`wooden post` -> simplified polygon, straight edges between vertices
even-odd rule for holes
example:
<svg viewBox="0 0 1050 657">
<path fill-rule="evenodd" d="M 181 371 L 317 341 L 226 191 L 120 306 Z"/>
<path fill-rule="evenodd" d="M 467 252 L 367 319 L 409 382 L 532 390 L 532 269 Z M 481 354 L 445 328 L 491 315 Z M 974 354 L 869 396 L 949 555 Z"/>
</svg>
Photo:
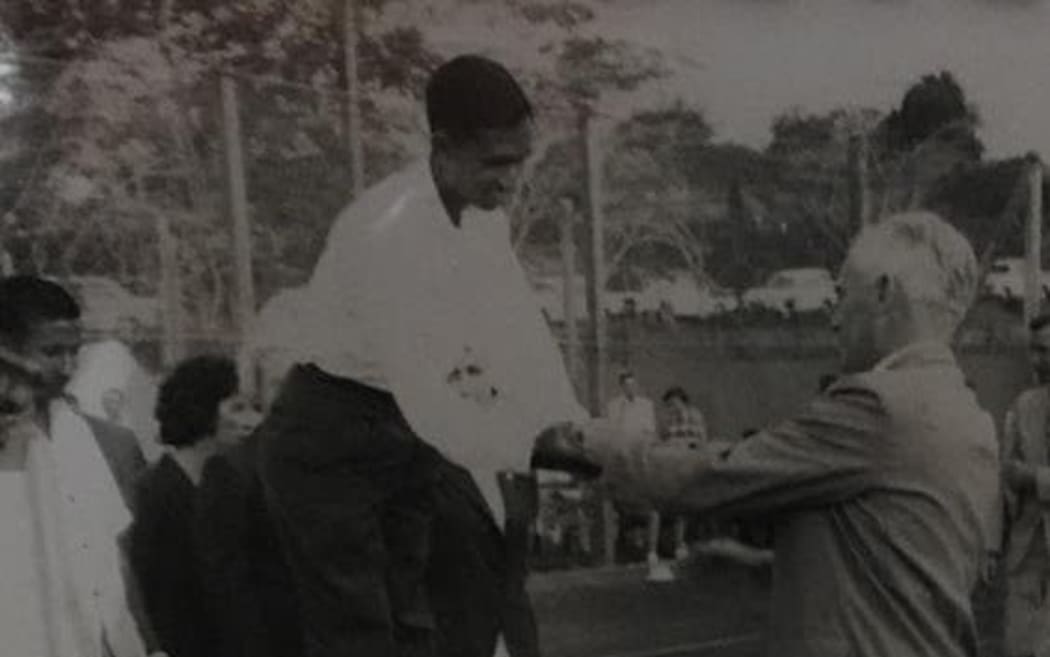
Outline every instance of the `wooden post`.
<svg viewBox="0 0 1050 657">
<path fill-rule="evenodd" d="M 566 198 L 562 200 L 563 216 L 560 228 L 560 249 L 562 266 L 564 335 L 566 346 L 566 368 L 572 381 L 576 383 L 578 374 L 578 358 L 579 340 L 578 335 L 576 287 L 576 260 L 575 239 L 576 211 L 572 199 Z"/>
<path fill-rule="evenodd" d="M 1037 154 L 1033 153 L 1028 156 L 1028 171 L 1029 205 L 1026 222 L 1025 241 L 1024 320 L 1026 326 L 1038 314 L 1043 296 L 1041 257 L 1042 243 L 1042 187 L 1043 181 L 1042 164 Z"/>
<path fill-rule="evenodd" d="M 605 269 L 603 201 L 601 181 L 602 171 L 602 159 L 599 142 L 599 127 L 590 108 L 580 106 L 579 115 L 579 130 L 583 147 L 583 157 L 587 189 L 588 245 L 586 262 L 587 296 L 588 313 L 590 318 L 587 340 L 588 386 L 589 405 L 592 413 L 596 416 L 604 415 L 605 393 L 604 388 L 607 364 L 606 331 L 603 297 L 606 276 Z M 603 552 L 606 565 L 615 565 L 618 524 L 615 511 L 610 500 L 604 499 L 602 503 L 604 546 Z"/>
<path fill-rule="evenodd" d="M 168 214 L 162 209 L 155 208 L 148 203 L 140 171 L 134 169 L 132 176 L 135 194 L 141 205 L 142 212 L 152 218 L 157 239 L 160 275 L 159 293 L 161 328 L 161 362 L 164 369 L 171 369 L 182 357 L 181 328 L 181 298 L 178 279 L 178 259 L 177 244 L 171 229 L 171 223 Z"/>
<path fill-rule="evenodd" d="M 247 334 L 255 319 L 255 296 L 252 269 L 251 227 L 249 222 L 245 172 L 243 158 L 240 121 L 235 82 L 231 77 L 224 75 L 221 82 L 228 187 L 233 227 L 233 238 L 237 296 L 236 315 L 239 336 L 238 361 L 242 389 L 249 395 L 254 394 L 256 380 L 253 360 L 246 344 Z"/>
<path fill-rule="evenodd" d="M 346 74 L 346 132 L 347 146 L 350 156 L 353 198 L 358 198 L 364 189 L 363 124 L 361 114 L 361 97 L 358 64 L 358 46 L 363 17 L 358 0 L 345 0 L 344 9 L 344 62 Z"/>
<path fill-rule="evenodd" d="M 165 369 L 171 369 L 182 357 L 182 348 L 180 332 L 180 315 L 181 301 L 179 293 L 178 278 L 177 249 L 167 214 L 161 210 L 155 212 L 155 222 L 160 259 L 160 295 L 162 318 L 162 362 Z"/>
<path fill-rule="evenodd" d="M 856 134 L 850 138 L 849 149 L 848 184 L 850 221 L 852 226 L 859 230 L 869 223 L 873 223 L 878 219 L 872 215 L 869 207 L 867 177 L 867 141 L 864 134 Z"/>
<path fill-rule="evenodd" d="M 588 314 L 590 318 L 588 341 L 589 366 L 588 373 L 589 406 L 595 415 L 603 414 L 605 399 L 605 374 L 607 365 L 606 332 L 603 297 L 606 274 L 604 246 L 604 232 L 603 199 L 601 185 L 601 172 L 602 159 L 598 142 L 598 126 L 592 114 L 584 109 L 580 115 L 580 128 L 583 140 L 585 160 L 585 176 L 587 187 L 588 248 L 586 273 Z"/>
</svg>

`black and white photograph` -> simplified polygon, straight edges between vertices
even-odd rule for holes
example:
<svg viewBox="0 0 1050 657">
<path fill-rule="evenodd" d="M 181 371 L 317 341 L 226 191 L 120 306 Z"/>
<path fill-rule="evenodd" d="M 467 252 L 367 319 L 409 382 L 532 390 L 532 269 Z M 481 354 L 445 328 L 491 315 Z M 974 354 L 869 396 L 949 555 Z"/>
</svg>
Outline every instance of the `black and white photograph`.
<svg viewBox="0 0 1050 657">
<path fill-rule="evenodd" d="M 0 0 L 0 657 L 1050 657 L 1050 76 L 1050 0 Z"/>
</svg>

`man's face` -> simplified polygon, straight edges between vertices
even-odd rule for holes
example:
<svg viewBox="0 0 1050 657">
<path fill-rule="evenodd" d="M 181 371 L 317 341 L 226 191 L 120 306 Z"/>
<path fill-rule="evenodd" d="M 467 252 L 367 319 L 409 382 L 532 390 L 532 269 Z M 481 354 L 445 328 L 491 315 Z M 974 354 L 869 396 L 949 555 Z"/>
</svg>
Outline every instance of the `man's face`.
<svg viewBox="0 0 1050 657">
<path fill-rule="evenodd" d="M 1037 381 L 1041 385 L 1045 385 L 1050 384 L 1050 326 L 1047 326 L 1031 334 L 1029 349 L 1029 355 L 1032 368 Z"/>
<path fill-rule="evenodd" d="M 844 373 L 853 373 L 867 370 L 874 366 L 883 356 L 881 346 L 881 332 L 887 305 L 884 296 L 880 298 L 880 276 L 851 256 L 844 265 L 840 274 L 838 289 L 839 299 L 832 317 L 832 325 L 838 338 Z M 887 294 L 884 288 L 882 294 Z"/>
<path fill-rule="evenodd" d="M 22 355 L 36 363 L 41 370 L 42 393 L 48 397 L 60 395 L 75 372 L 78 361 L 78 354 L 82 344 L 82 332 L 79 322 L 66 320 L 40 322 L 32 328 L 22 350 Z"/>
<path fill-rule="evenodd" d="M 533 132 L 531 124 L 526 120 L 514 128 L 482 131 L 474 138 L 464 142 L 452 143 L 447 140 L 441 146 L 446 165 L 447 182 L 452 187 L 451 191 L 467 205 L 489 211 L 505 206 L 509 203 L 518 183 L 525 160 L 531 155 Z"/>
</svg>

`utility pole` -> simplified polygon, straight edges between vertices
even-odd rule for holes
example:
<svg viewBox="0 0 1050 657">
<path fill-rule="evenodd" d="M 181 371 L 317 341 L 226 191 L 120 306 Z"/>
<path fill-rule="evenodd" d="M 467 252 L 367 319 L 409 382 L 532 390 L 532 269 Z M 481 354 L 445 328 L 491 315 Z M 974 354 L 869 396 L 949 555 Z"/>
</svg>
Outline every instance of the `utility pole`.
<svg viewBox="0 0 1050 657">
<path fill-rule="evenodd" d="M 581 139 L 587 192 L 586 198 L 588 245 L 585 271 L 587 284 L 587 306 L 590 319 L 586 344 L 589 407 L 594 416 L 604 415 L 605 394 L 604 390 L 607 364 L 606 325 L 603 298 L 606 275 L 604 240 L 603 192 L 601 182 L 603 160 L 600 148 L 600 130 L 593 111 L 582 103 L 578 108 L 578 128 Z M 607 498 L 602 501 L 603 552 L 606 565 L 614 565 L 618 530 L 618 518 L 611 501 Z"/>
<path fill-rule="evenodd" d="M 1024 320 L 1026 325 L 1038 315 L 1043 296 L 1041 259 L 1042 243 L 1042 227 L 1043 213 L 1042 204 L 1043 168 L 1039 156 L 1033 152 L 1027 156 L 1028 169 L 1029 205 L 1026 221 L 1025 241 Z"/>
<path fill-rule="evenodd" d="M 579 338 L 578 333 L 576 287 L 576 256 L 575 239 L 576 211 L 574 201 L 568 197 L 561 200 L 563 213 L 560 229 L 560 249 L 562 266 L 564 334 L 566 345 L 566 367 L 572 381 L 577 382 Z"/>
<path fill-rule="evenodd" d="M 347 145 L 350 156 L 353 195 L 356 200 L 364 190 L 363 123 L 361 113 L 361 94 L 358 65 L 358 47 L 362 26 L 363 17 L 359 0 L 344 0 L 343 16 L 344 40 L 344 62 L 346 77 L 346 106 L 345 129 Z"/>
<path fill-rule="evenodd" d="M 849 143 L 848 188 L 851 226 L 858 230 L 871 223 L 875 223 L 877 219 L 871 212 L 869 205 L 868 174 L 868 151 L 866 134 L 859 133 L 851 137 Z"/>
<path fill-rule="evenodd" d="M 228 189 L 233 227 L 233 239 L 236 276 L 236 316 L 239 336 L 238 361 L 242 388 L 250 395 L 255 393 L 256 379 L 253 359 L 247 345 L 248 333 L 255 320 L 255 295 L 252 268 L 251 228 L 248 213 L 247 195 L 239 112 L 235 80 L 227 75 L 222 75 L 221 84 Z"/>
</svg>

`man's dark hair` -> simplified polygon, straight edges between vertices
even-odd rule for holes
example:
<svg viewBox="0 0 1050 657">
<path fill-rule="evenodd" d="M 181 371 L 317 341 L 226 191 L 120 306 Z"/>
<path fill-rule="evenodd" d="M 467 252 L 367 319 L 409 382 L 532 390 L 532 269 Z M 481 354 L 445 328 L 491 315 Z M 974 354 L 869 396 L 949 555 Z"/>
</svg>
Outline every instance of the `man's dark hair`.
<svg viewBox="0 0 1050 657">
<path fill-rule="evenodd" d="M 55 321 L 72 321 L 80 318 L 80 308 L 75 298 L 61 286 L 53 281 L 30 275 L 19 275 L 0 279 L 0 340 L 12 345 L 21 345 L 29 338 L 32 330 L 41 323 Z"/>
<path fill-rule="evenodd" d="M 1040 331 L 1050 325 L 1050 313 L 1041 313 L 1031 320 L 1029 324 L 1029 330 L 1033 333 Z"/>
<path fill-rule="evenodd" d="M 235 394 L 240 386 L 235 363 L 227 357 L 212 355 L 204 355 L 191 358 L 180 363 L 161 385 L 154 414 L 160 425 L 160 443 L 177 447 L 189 446 L 214 433 L 217 427 L 220 402 Z"/>
<path fill-rule="evenodd" d="M 478 55 L 463 55 L 446 62 L 434 72 L 426 88 L 426 111 L 431 134 L 444 133 L 456 141 L 470 140 L 484 130 L 513 128 L 533 116 L 533 111 L 524 91 L 508 70 L 496 62 Z"/>
<path fill-rule="evenodd" d="M 687 404 L 690 402 L 689 396 L 683 388 L 679 386 L 673 386 L 664 393 L 662 398 L 663 402 L 667 403 L 676 398 Z"/>
</svg>

